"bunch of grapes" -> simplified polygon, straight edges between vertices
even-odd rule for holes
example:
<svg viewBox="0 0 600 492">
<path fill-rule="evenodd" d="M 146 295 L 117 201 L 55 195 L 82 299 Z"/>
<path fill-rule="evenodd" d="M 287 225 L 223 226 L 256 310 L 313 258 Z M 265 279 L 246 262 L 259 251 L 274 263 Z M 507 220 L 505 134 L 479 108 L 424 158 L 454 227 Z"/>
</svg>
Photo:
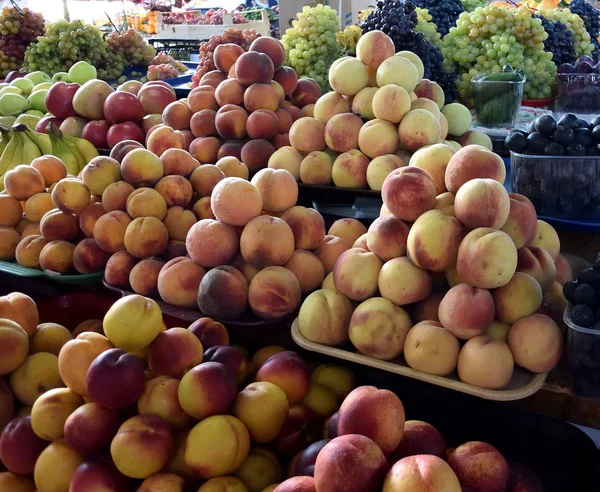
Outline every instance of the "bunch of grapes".
<svg viewBox="0 0 600 492">
<path fill-rule="evenodd" d="M 446 98 L 446 102 L 452 102 L 457 96 L 455 78 L 454 74 L 446 71 L 443 65 L 444 57 L 440 49 L 426 39 L 422 32 L 415 32 L 418 20 L 418 15 L 412 2 L 402 2 L 398 0 L 380 0 L 377 4 L 377 8 L 371 12 L 362 25 L 363 33 L 375 30 L 381 30 L 390 36 L 395 46 L 396 51 L 406 50 L 414 52 L 422 60 L 424 67 L 424 77 L 438 83 L 444 91 Z"/>
<path fill-rule="evenodd" d="M 415 31 L 423 33 L 424 36 L 428 41 L 437 46 L 441 46 L 441 36 L 438 31 L 437 27 L 432 21 L 432 17 L 428 10 L 416 7 L 416 10 L 418 19 L 417 24 L 415 27 Z"/>
<path fill-rule="evenodd" d="M 552 53 L 555 65 L 559 66 L 564 63 L 573 63 L 576 59 L 575 51 L 573 45 L 573 35 L 562 22 L 545 19 L 545 17 L 539 16 L 542 22 L 542 26 L 548 35 L 548 37 L 544 42 L 544 50 Z"/>
<path fill-rule="evenodd" d="M 585 25 L 587 31 L 591 38 L 591 41 L 594 46 L 594 51 L 598 51 L 600 49 L 600 45 L 598 38 L 600 35 L 600 11 L 592 6 L 592 5 L 585 0 L 572 0 L 569 6 L 569 10 L 574 14 L 579 15 L 582 19 Z"/>
<path fill-rule="evenodd" d="M 461 1 L 464 11 L 469 12 L 471 12 L 475 10 L 480 7 L 484 7 L 488 5 L 489 4 L 488 0 L 461 0 Z"/>
<path fill-rule="evenodd" d="M 478 8 L 470 13 L 462 13 L 455 26 L 443 39 L 443 49 L 446 67 L 456 72 L 459 77 L 457 85 L 462 97 L 469 98 L 472 78 L 482 73 L 500 73 L 504 65 L 509 64 L 515 69 L 522 69 L 526 77 L 523 96 L 527 99 L 543 99 L 551 97 L 556 75 L 556 66 L 552 59 L 552 53 L 544 51 L 544 41 L 549 37 L 542 25 L 541 19 L 533 17 L 530 11 L 524 6 L 517 9 L 507 9 L 493 5 Z"/>
<path fill-rule="evenodd" d="M 15 6 L 11 7 L 8 6 L 3 8 L 0 14 L 0 77 L 4 78 L 10 71 L 19 69 L 22 64 L 27 46 L 36 40 L 38 36 L 42 35 L 44 31 L 44 19 L 41 14 L 33 12 L 26 8 L 22 9 Z"/>
<path fill-rule="evenodd" d="M 565 25 L 568 30 L 572 33 L 573 39 L 573 45 L 575 52 L 576 58 L 586 55 L 591 55 L 594 50 L 594 46 L 591 39 L 590 34 L 586 29 L 583 19 L 578 15 L 567 9 L 554 8 L 556 9 L 541 9 L 538 13 L 543 17 L 549 20 L 557 21 Z"/>
<path fill-rule="evenodd" d="M 450 29 L 450 28 L 454 26 L 460 14 L 464 12 L 464 8 L 460 0 L 414 0 L 415 6 L 426 9 L 432 17 L 433 21 L 442 37 L 446 35 Z"/>
<path fill-rule="evenodd" d="M 299 76 L 305 76 L 316 80 L 324 91 L 329 89 L 328 75 L 329 67 L 340 55 L 340 48 L 337 41 L 336 35 L 339 31 L 340 21 L 336 11 L 330 7 L 319 4 L 314 7 L 305 6 L 292 23 L 292 28 L 287 29 L 282 37 L 282 41 L 286 54 L 285 64 L 293 68 Z"/>
<path fill-rule="evenodd" d="M 185 73 L 188 69 L 185 64 L 178 60 L 177 60 L 172 56 L 164 52 L 159 52 L 153 59 L 150 63 L 148 73 L 153 66 L 165 65 L 166 63 L 176 69 L 178 73 Z"/>
<path fill-rule="evenodd" d="M 164 63 L 166 64 L 150 65 L 148 69 L 146 77 L 148 81 L 159 80 L 163 80 L 175 78 L 179 76 L 179 72 L 176 67 L 168 63 Z"/>
<path fill-rule="evenodd" d="M 156 54 L 156 49 L 145 40 L 141 33 L 132 28 L 122 33 L 112 32 L 106 39 L 108 46 L 115 51 L 123 53 L 129 65 L 139 65 L 148 66 Z"/>
<path fill-rule="evenodd" d="M 346 27 L 343 31 L 336 33 L 336 38 L 341 49 L 345 53 L 349 55 L 355 55 L 356 50 L 356 46 L 362 34 L 361 28 L 356 25 L 351 25 Z"/>
<path fill-rule="evenodd" d="M 217 46 L 230 43 L 237 44 L 247 51 L 253 41 L 261 35 L 252 29 L 246 30 L 242 30 L 238 28 L 228 28 L 220 35 L 211 36 L 210 40 L 200 44 L 199 53 L 199 64 L 194 75 L 192 77 L 192 87 L 197 87 L 202 77 L 207 73 L 216 69 L 214 62 L 214 52 Z"/>
</svg>

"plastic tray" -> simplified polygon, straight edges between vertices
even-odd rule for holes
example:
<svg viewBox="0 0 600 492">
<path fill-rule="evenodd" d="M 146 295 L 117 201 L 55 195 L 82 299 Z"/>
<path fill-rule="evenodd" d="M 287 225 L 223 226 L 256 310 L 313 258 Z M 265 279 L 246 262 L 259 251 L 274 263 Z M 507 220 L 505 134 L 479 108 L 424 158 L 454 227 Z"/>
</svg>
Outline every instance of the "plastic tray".
<svg viewBox="0 0 600 492">
<path fill-rule="evenodd" d="M 103 271 L 90 274 L 78 274 L 72 275 L 54 274 L 41 270 L 25 267 L 12 262 L 0 261 L 0 271 L 12 275 L 24 278 L 44 278 L 59 283 L 68 284 L 99 283 L 103 276 Z"/>
<path fill-rule="evenodd" d="M 249 310 L 244 313 L 240 318 L 234 320 L 226 319 L 221 319 L 213 316 L 209 316 L 196 309 L 186 309 L 154 299 L 159 305 L 163 313 L 175 318 L 191 323 L 203 317 L 209 317 L 214 320 L 222 323 L 228 327 L 239 328 L 263 328 L 281 325 L 293 319 L 298 313 L 293 313 L 288 316 L 274 320 L 265 321 L 260 319 Z M 136 294 L 133 292 L 118 288 L 111 285 L 104 278 L 102 282 L 105 287 L 112 292 L 122 297 Z"/>
<path fill-rule="evenodd" d="M 547 374 L 534 374 L 521 368 L 515 367 L 512 379 L 504 390 L 490 390 L 473 386 L 459 381 L 455 373 L 449 377 L 444 377 L 425 373 L 408 367 L 401 358 L 396 362 L 384 361 L 365 356 L 359 353 L 334 347 L 330 347 L 312 342 L 301 335 L 297 317 L 292 324 L 292 338 L 298 345 L 307 350 L 323 354 L 334 358 L 341 359 L 407 377 L 489 400 L 502 401 L 510 401 L 522 399 L 533 394 L 539 390 L 545 382 Z"/>
</svg>

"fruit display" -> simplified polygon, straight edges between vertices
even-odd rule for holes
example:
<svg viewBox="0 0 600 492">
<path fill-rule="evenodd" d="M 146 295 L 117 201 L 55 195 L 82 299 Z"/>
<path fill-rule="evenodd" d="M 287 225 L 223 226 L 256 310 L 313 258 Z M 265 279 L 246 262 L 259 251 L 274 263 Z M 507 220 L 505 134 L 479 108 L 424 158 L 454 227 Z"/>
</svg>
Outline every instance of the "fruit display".
<svg viewBox="0 0 600 492">
<path fill-rule="evenodd" d="M 124 32 L 113 32 L 105 38 L 109 49 L 123 54 L 128 65 L 140 65 L 147 66 L 152 61 L 156 54 L 156 49 L 145 40 L 141 33 L 132 28 Z"/>
<path fill-rule="evenodd" d="M 586 30 L 590 36 L 590 41 L 593 45 L 593 51 L 596 52 L 600 49 L 599 35 L 600 37 L 600 11 L 592 6 L 593 5 L 584 0 L 572 0 L 568 5 L 569 11 L 578 16 L 583 20 Z"/>
<path fill-rule="evenodd" d="M 208 73 L 217 69 L 214 59 L 214 54 L 217 47 L 223 44 L 235 44 L 242 48 L 243 51 L 247 51 L 252 42 L 261 35 L 252 30 L 243 30 L 236 28 L 230 28 L 225 30 L 223 34 L 213 36 L 206 42 L 200 43 L 199 56 L 199 64 L 192 78 L 192 88 L 199 86 L 202 77 Z"/>
<path fill-rule="evenodd" d="M 33 12 L 29 9 L 25 8 L 22 9 L 12 0 L 9 5 L 4 7 L 0 14 L 0 78 L 4 78 L 11 71 L 20 69 L 23 63 L 25 52 L 28 45 L 36 40 L 38 36 L 42 35 L 44 31 L 44 19 L 41 14 Z"/>
<path fill-rule="evenodd" d="M 509 64 L 516 69 L 522 69 L 525 75 L 524 95 L 525 99 L 545 99 L 551 96 L 555 84 L 556 66 L 552 60 L 552 53 L 544 51 L 544 42 L 548 36 L 542 25 L 541 19 L 535 18 L 527 8 L 508 9 L 493 5 L 481 7 L 470 13 L 462 13 L 456 24 L 443 39 L 443 51 L 447 69 L 457 74 L 457 85 L 462 98 L 470 97 L 471 80 L 480 73 L 500 72 L 504 65 Z"/>
<path fill-rule="evenodd" d="M 381 31 L 370 31 L 362 35 L 357 45 L 357 58 L 345 57 L 336 61 L 329 71 L 329 82 L 334 91 L 320 97 L 307 115 L 295 121 L 289 131 L 289 140 L 292 148 L 286 147 L 277 150 L 269 160 L 269 167 L 281 165 L 297 173 L 303 183 L 311 185 L 333 185 L 343 188 L 367 188 L 380 191 L 385 178 L 397 169 L 417 161 L 425 165 L 427 159 L 421 160 L 422 148 L 433 145 L 447 158 L 464 145 L 477 142 L 492 148 L 491 140 L 484 134 L 470 130 L 472 113 L 464 106 L 457 103 L 445 104 L 444 90 L 436 83 L 423 78 L 423 66 L 420 59 L 412 52 L 401 52 L 394 54 L 395 48 L 391 38 Z M 460 142 L 445 140 L 452 137 Z"/>
<path fill-rule="evenodd" d="M 567 8 L 562 8 L 546 9 L 542 8 L 537 13 L 547 20 L 557 21 L 565 25 L 572 35 L 575 54 L 578 57 L 586 55 L 591 55 L 594 51 L 594 44 L 589 32 L 586 29 L 584 21 L 579 15 Z"/>
<path fill-rule="evenodd" d="M 356 25 L 351 25 L 346 27 L 343 31 L 336 32 L 336 38 L 339 45 L 343 54 L 353 56 L 356 54 L 356 45 L 362 34 L 362 31 L 360 27 Z"/>
<path fill-rule="evenodd" d="M 154 57 L 149 66 L 146 76 L 147 80 L 151 81 L 154 80 L 165 80 L 178 77 L 178 76 L 187 72 L 188 71 L 188 67 L 180 61 L 176 60 L 171 56 L 163 52 L 161 52 Z"/>
<path fill-rule="evenodd" d="M 395 169 L 385 178 L 382 187 L 383 206 L 380 215 L 352 245 L 331 252 L 334 267 L 320 289 L 304 300 L 299 312 L 298 327 L 302 336 L 312 342 L 327 346 L 340 346 L 372 358 L 406 364 L 413 369 L 438 376 L 449 376 L 476 387 L 501 390 L 508 385 L 517 366 L 536 374 L 551 371 L 560 360 L 563 348 L 562 313 L 566 303 L 562 294 L 562 286 L 556 279 L 560 253 L 560 242 L 556 231 L 546 222 L 538 219 L 532 202 L 521 194 L 507 192 L 503 185 L 506 175 L 505 165 L 499 156 L 479 145 L 467 145 L 455 152 L 446 145 L 435 144 L 415 152 L 408 166 Z"/>
<path fill-rule="evenodd" d="M 362 25 L 363 34 L 375 30 L 380 30 L 389 35 L 394 43 L 395 51 L 409 51 L 415 53 L 422 61 L 424 73 L 423 77 L 433 81 L 441 86 L 445 94 L 445 99 L 449 104 L 457 98 L 455 74 L 451 71 L 446 71 L 443 66 L 444 56 L 440 49 L 427 40 L 424 34 L 416 31 L 418 16 L 415 10 L 415 4 L 411 2 L 401 2 L 397 0 L 386 0 L 377 2 L 377 8 L 370 13 Z M 439 4 L 445 5 L 446 1 Z"/>
<path fill-rule="evenodd" d="M 305 6 L 297 15 L 297 20 L 292 21 L 292 27 L 288 29 L 282 37 L 282 42 L 286 52 L 285 65 L 292 67 L 300 77 L 305 76 L 315 80 L 325 92 L 328 87 L 328 81 L 327 74 L 330 66 L 340 55 L 340 47 L 336 37 L 339 30 L 340 20 L 335 10 L 328 6 L 318 4 L 314 7 Z"/>
<path fill-rule="evenodd" d="M 219 490 L 269 492 L 311 491 L 408 492 L 407 484 L 458 492 L 464 487 L 473 490 L 542 490 L 540 476 L 522 464 L 510 462 L 494 445 L 480 441 L 458 442 L 450 449 L 440 431 L 428 422 L 406 419 L 404 403 L 393 392 L 372 386 L 356 386 L 351 370 L 331 364 L 310 366 L 299 354 L 274 345 L 262 347 L 250 357 L 244 347 L 231 345 L 226 327 L 206 317 L 185 328 L 166 328 L 158 305 L 149 298 L 134 295 L 114 302 L 102 319 L 85 320 L 71 330 L 50 320 L 42 324 L 35 301 L 18 292 L 0 298 L 0 345 L 14 347 L 9 357 L 2 357 L 0 391 L 3 404 L 0 441 L 0 461 L 7 470 L 0 472 L 0 488 L 14 492 L 29 490 L 82 492 L 98 487 L 120 492 L 197 490 L 204 492 Z M 376 412 L 379 418 L 368 420 Z"/>
</svg>

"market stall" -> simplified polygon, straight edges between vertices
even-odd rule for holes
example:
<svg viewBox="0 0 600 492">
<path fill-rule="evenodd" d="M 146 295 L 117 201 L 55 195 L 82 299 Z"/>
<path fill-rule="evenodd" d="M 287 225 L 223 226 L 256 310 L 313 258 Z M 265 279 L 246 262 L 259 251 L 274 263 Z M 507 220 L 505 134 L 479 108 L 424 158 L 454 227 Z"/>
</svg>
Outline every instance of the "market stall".
<svg viewBox="0 0 600 492">
<path fill-rule="evenodd" d="M 294 20 L 277 34 L 275 6 L 173 2 L 123 3 L 117 16 L 58 20 L 13 1 L 0 14 L 0 298 L 0 492 L 150 491 L 155 492 L 481 492 L 596 491 L 600 485 L 600 454 L 594 437 L 600 428 L 600 118 L 594 95 L 600 28 L 599 12 L 581 0 L 567 6 L 491 3 L 482 0 L 384 0 L 370 6 L 348 2 L 298 6 Z"/>
</svg>

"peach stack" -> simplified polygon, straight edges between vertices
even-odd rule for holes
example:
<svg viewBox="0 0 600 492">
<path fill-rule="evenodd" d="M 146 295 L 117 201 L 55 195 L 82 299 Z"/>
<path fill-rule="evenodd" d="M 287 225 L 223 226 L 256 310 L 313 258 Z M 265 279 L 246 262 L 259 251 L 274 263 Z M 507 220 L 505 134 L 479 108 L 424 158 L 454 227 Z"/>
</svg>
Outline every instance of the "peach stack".
<svg viewBox="0 0 600 492">
<path fill-rule="evenodd" d="M 467 108 L 457 103 L 445 105 L 444 92 L 438 84 L 423 78 L 423 63 L 414 53 L 406 51 L 396 53 L 392 39 L 381 31 L 371 31 L 360 38 L 357 45 L 357 58 L 343 57 L 333 63 L 329 72 L 329 81 L 333 91 L 322 96 L 312 105 L 303 107 L 303 117 L 295 121 L 289 131 L 290 144 L 275 151 L 269 160 L 269 167 L 288 169 L 305 184 L 320 185 L 332 185 L 345 188 L 367 188 L 380 191 L 386 177 L 393 171 L 408 165 L 414 158 L 416 165 L 430 168 L 429 159 L 418 153 L 420 149 L 443 143 L 451 148 L 447 151 L 439 151 L 435 161 L 447 159 L 446 154 L 469 144 L 479 143 L 492 149 L 491 140 L 484 133 L 469 131 L 472 116 Z M 458 141 L 446 140 L 452 137 Z M 434 167 L 439 170 L 437 162 Z"/>
<path fill-rule="evenodd" d="M 566 304 L 558 278 L 564 281 L 572 275 L 567 263 L 561 255 L 558 235 L 548 223 L 537 219 L 535 208 L 525 196 L 507 193 L 503 185 L 507 172 L 500 156 L 479 145 L 468 145 L 457 151 L 444 144 L 436 144 L 415 153 L 408 165 L 392 171 L 382 184 L 383 207 L 380 215 L 354 245 L 339 256 L 321 289 L 308 296 L 299 311 L 299 328 L 303 336 L 314 342 L 332 346 L 349 342 L 364 355 L 383 360 L 394 360 L 402 355 L 411 368 L 441 377 L 456 373 L 464 383 L 492 390 L 503 390 L 511 380 L 515 366 L 537 373 L 545 373 L 557 366 L 562 354 L 561 317 Z"/>
<path fill-rule="evenodd" d="M 206 317 L 185 328 L 177 327 L 166 329 L 159 306 L 152 300 L 135 294 L 115 301 L 102 320 L 86 320 L 72 331 L 55 323 L 41 323 L 35 301 L 18 292 L 0 298 L 0 377 L 0 412 L 0 491 L 81 492 L 93 490 L 181 492 L 185 490 L 259 492 L 285 479 L 281 459 L 297 454 L 317 438 L 316 432 L 337 410 L 354 387 L 354 376 L 347 368 L 326 364 L 310 368 L 302 357 L 279 346 L 264 346 L 250 358 L 244 348 L 231 345 L 226 327 Z"/>
</svg>

